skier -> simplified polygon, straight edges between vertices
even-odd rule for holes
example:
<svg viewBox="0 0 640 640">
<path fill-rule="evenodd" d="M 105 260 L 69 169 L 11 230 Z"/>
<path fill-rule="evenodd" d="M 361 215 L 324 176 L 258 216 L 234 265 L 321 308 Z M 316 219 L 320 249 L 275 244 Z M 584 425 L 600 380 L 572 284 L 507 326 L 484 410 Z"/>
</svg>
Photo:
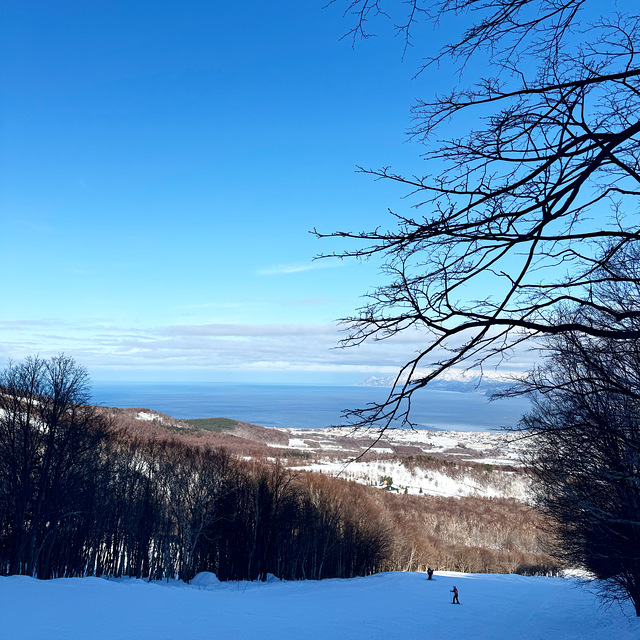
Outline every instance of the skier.
<svg viewBox="0 0 640 640">
<path fill-rule="evenodd" d="M 451 591 L 453 594 L 452 604 L 460 604 L 458 597 L 458 591 L 456 587 L 454 585 L 453 588 Z"/>
<path fill-rule="evenodd" d="M 432 568 L 430 567 L 428 567 L 427 572 L 428 576 L 428 580 L 431 580 L 434 572 Z"/>
</svg>

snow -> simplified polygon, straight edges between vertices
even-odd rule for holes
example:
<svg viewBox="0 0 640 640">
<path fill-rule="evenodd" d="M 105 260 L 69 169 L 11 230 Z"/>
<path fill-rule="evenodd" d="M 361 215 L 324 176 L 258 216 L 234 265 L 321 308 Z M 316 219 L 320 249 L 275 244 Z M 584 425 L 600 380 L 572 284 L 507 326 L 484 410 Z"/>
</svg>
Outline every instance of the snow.
<svg viewBox="0 0 640 640">
<path fill-rule="evenodd" d="M 401 461 L 385 460 L 351 462 L 347 464 L 336 462 L 322 462 L 298 467 L 299 469 L 319 472 L 372 486 L 379 486 L 383 478 L 392 477 L 393 485 L 403 492 L 406 488 L 408 494 L 416 495 L 421 494 L 448 497 L 465 497 L 469 496 L 491 498 L 509 497 L 525 502 L 530 499 L 529 482 L 526 476 L 503 472 L 495 472 L 483 478 L 462 472 L 452 476 L 436 469 L 425 470 L 420 468 L 408 469 Z"/>
<path fill-rule="evenodd" d="M 149 412 L 141 411 L 137 414 L 136 418 L 139 420 L 144 421 L 152 421 L 157 420 L 159 416 L 156 414 Z"/>
<path fill-rule="evenodd" d="M 439 374 L 436 381 L 446 389 L 448 383 L 462 383 L 471 389 L 489 384 L 498 384 L 511 386 L 515 378 L 522 377 L 522 372 L 516 370 L 512 371 L 505 371 L 501 369 L 500 373 L 488 370 L 482 372 L 482 375 L 463 369 L 452 368 Z M 404 384 L 410 379 L 424 378 L 434 373 L 431 369 L 416 369 L 410 374 L 405 374 L 399 377 L 393 376 L 380 377 L 376 376 L 371 376 L 359 382 L 357 386 L 393 388 L 399 383 Z M 456 389 L 459 387 L 452 384 L 451 389 Z"/>
<path fill-rule="evenodd" d="M 522 440 L 510 434 L 494 432 L 467 432 L 394 429 L 387 431 L 381 439 L 378 430 L 337 427 L 325 429 L 279 429 L 290 436 L 286 445 L 269 442 L 269 446 L 275 448 L 297 449 L 309 454 L 310 463 L 301 467 L 296 460 L 295 469 L 312 471 L 345 478 L 366 485 L 379 487 L 383 478 L 392 477 L 394 486 L 404 493 L 448 497 L 512 498 L 525 502 L 531 502 L 530 481 L 526 474 L 512 472 L 509 467 L 518 467 L 523 445 Z M 458 466 L 439 465 L 433 454 L 441 454 L 445 461 L 459 460 Z M 483 475 L 482 468 L 471 469 L 470 463 L 493 466 Z M 424 456 L 428 464 L 421 465 L 420 456 Z M 411 447 L 408 457 L 406 448 L 402 453 L 402 447 Z M 357 458 L 366 452 L 366 460 Z"/>
<path fill-rule="evenodd" d="M 361 453 L 370 443 L 364 444 L 363 439 L 375 442 L 375 447 L 412 446 L 422 448 L 425 454 L 442 453 L 450 454 L 452 449 L 461 448 L 471 450 L 475 456 L 488 451 L 499 452 L 499 464 L 512 464 L 518 461 L 521 455 L 523 444 L 522 440 L 503 432 L 473 432 L 396 429 L 387 430 L 381 440 L 379 430 L 361 428 L 356 431 L 348 427 L 334 427 L 322 429 L 303 429 L 289 428 L 277 430 L 289 434 L 288 448 L 302 448 L 316 450 L 345 450 L 345 439 L 350 440 Z M 273 442 L 269 445 L 276 446 Z"/>
<path fill-rule="evenodd" d="M 213 586 L 217 586 L 220 582 L 216 575 L 211 572 L 206 571 L 198 573 L 190 582 L 191 586 L 196 586 L 200 588 L 207 588 Z"/>
<path fill-rule="evenodd" d="M 574 579 L 436 572 L 433 581 L 427 581 L 425 574 L 393 572 L 346 580 L 285 582 L 274 579 L 266 583 L 218 582 L 213 574 L 202 574 L 196 584 L 186 585 L 180 582 L 154 583 L 131 579 L 110 580 L 95 578 L 62 579 L 43 581 L 21 576 L 0 577 L 1 637 L 5 640 L 108 640 L 173 640 L 185 637 L 191 640 L 233 639 L 322 640 L 333 638 L 360 640 L 437 638 L 462 638 L 475 640 L 534 639 L 593 640 L 637 640 L 640 636 L 640 624 L 630 606 L 603 608 L 591 593 L 577 586 Z M 457 585 L 462 606 L 450 605 L 450 590 Z"/>
<path fill-rule="evenodd" d="M 303 449 L 308 447 L 308 446 L 303 439 L 299 438 L 292 438 L 289 440 L 288 447 L 291 448 L 299 448 Z"/>
</svg>

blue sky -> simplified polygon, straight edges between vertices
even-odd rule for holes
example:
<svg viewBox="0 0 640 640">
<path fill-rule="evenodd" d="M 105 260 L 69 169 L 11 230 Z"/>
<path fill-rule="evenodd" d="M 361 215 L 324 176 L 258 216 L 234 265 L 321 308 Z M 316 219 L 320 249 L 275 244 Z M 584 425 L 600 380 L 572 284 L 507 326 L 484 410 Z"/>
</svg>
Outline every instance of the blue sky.
<svg viewBox="0 0 640 640">
<path fill-rule="evenodd" d="M 89 2 L 3 1 L 0 20 L 1 252 L 0 361 L 65 352 L 87 367 L 95 380 L 218 380 L 284 382 L 354 382 L 370 375 L 389 374 L 416 350 L 420 336 L 407 335 L 394 342 L 346 350 L 333 349 L 339 337 L 335 320 L 351 314 L 379 279 L 376 263 L 313 261 L 314 255 L 345 247 L 331 240 L 317 240 L 308 230 L 365 229 L 388 224 L 388 208 L 407 211 L 403 189 L 355 173 L 356 165 L 421 173 L 420 147 L 407 141 L 411 103 L 448 84 L 447 69 L 434 70 L 412 79 L 424 51 L 409 50 L 403 60 L 403 43 L 391 37 L 374 38 L 351 47 L 341 4 L 323 8 L 324 2 L 284 0 L 280 2 Z M 446 34 L 428 31 L 431 44 Z"/>
</svg>

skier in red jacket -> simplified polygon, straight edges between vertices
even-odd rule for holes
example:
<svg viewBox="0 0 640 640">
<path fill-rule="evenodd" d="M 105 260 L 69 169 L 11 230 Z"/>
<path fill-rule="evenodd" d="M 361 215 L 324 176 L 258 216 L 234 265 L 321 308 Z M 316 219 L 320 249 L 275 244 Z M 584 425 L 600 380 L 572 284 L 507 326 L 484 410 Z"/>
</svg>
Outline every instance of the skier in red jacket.
<svg viewBox="0 0 640 640">
<path fill-rule="evenodd" d="M 453 588 L 451 591 L 453 594 L 452 604 L 460 604 L 458 596 L 458 591 L 456 587 L 454 585 Z"/>
</svg>

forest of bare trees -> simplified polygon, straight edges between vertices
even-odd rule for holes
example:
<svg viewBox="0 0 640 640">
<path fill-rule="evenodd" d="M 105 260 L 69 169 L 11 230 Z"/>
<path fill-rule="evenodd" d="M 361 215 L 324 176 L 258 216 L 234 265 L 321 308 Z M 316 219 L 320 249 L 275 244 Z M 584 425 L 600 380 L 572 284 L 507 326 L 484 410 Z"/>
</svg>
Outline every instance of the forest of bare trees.
<svg viewBox="0 0 640 640">
<path fill-rule="evenodd" d="M 244 460 L 191 435 L 185 438 L 167 431 L 133 432 L 86 403 L 87 373 L 70 359 L 62 356 L 49 360 L 34 358 L 9 366 L 0 375 L 0 574 L 26 574 L 43 578 L 92 575 L 145 577 L 151 579 L 177 578 L 189 580 L 200 571 L 213 571 L 222 580 L 265 580 L 270 573 L 285 579 L 315 579 L 363 575 L 386 570 L 423 570 L 429 565 L 442 569 L 538 573 L 551 573 L 558 569 L 544 553 L 544 522 L 532 509 L 517 501 L 398 495 L 328 476 L 285 468 L 280 462 L 263 459 Z"/>
<path fill-rule="evenodd" d="M 640 345 L 637 339 L 614 340 L 608 337 L 568 333 L 549 338 L 546 343 L 546 358 L 512 393 L 528 392 L 534 401 L 532 409 L 522 421 L 521 428 L 533 441 L 527 458 L 534 478 L 533 489 L 537 504 L 556 524 L 559 543 L 554 553 L 572 565 L 585 567 L 600 580 L 608 599 L 631 599 L 639 617 L 640 611 Z M 610 265 L 610 273 L 620 274 L 619 282 L 604 282 L 599 287 L 599 297 L 622 310 L 637 309 L 640 300 L 639 259 L 637 250 L 627 250 Z M 604 323 L 600 313 L 581 311 L 582 318 L 596 329 Z M 625 321 L 631 332 L 638 329 L 638 318 L 630 317 Z"/>
<path fill-rule="evenodd" d="M 156 579 L 172 577 L 188 580 L 203 568 L 215 572 L 223 579 L 266 579 L 268 572 L 289 578 L 365 575 L 379 569 L 389 543 L 383 528 L 369 525 L 366 500 L 353 500 L 347 509 L 338 498 L 326 498 L 323 488 L 304 483 L 277 464 L 269 466 L 235 461 L 222 450 L 185 444 L 174 438 L 134 438 L 107 423 L 102 415 L 86 403 L 87 374 L 70 359 L 62 356 L 49 360 L 33 358 L 2 371 L 0 401 L 0 563 L 2 573 L 34 575 L 41 578 L 88 575 L 143 576 Z"/>
</svg>

